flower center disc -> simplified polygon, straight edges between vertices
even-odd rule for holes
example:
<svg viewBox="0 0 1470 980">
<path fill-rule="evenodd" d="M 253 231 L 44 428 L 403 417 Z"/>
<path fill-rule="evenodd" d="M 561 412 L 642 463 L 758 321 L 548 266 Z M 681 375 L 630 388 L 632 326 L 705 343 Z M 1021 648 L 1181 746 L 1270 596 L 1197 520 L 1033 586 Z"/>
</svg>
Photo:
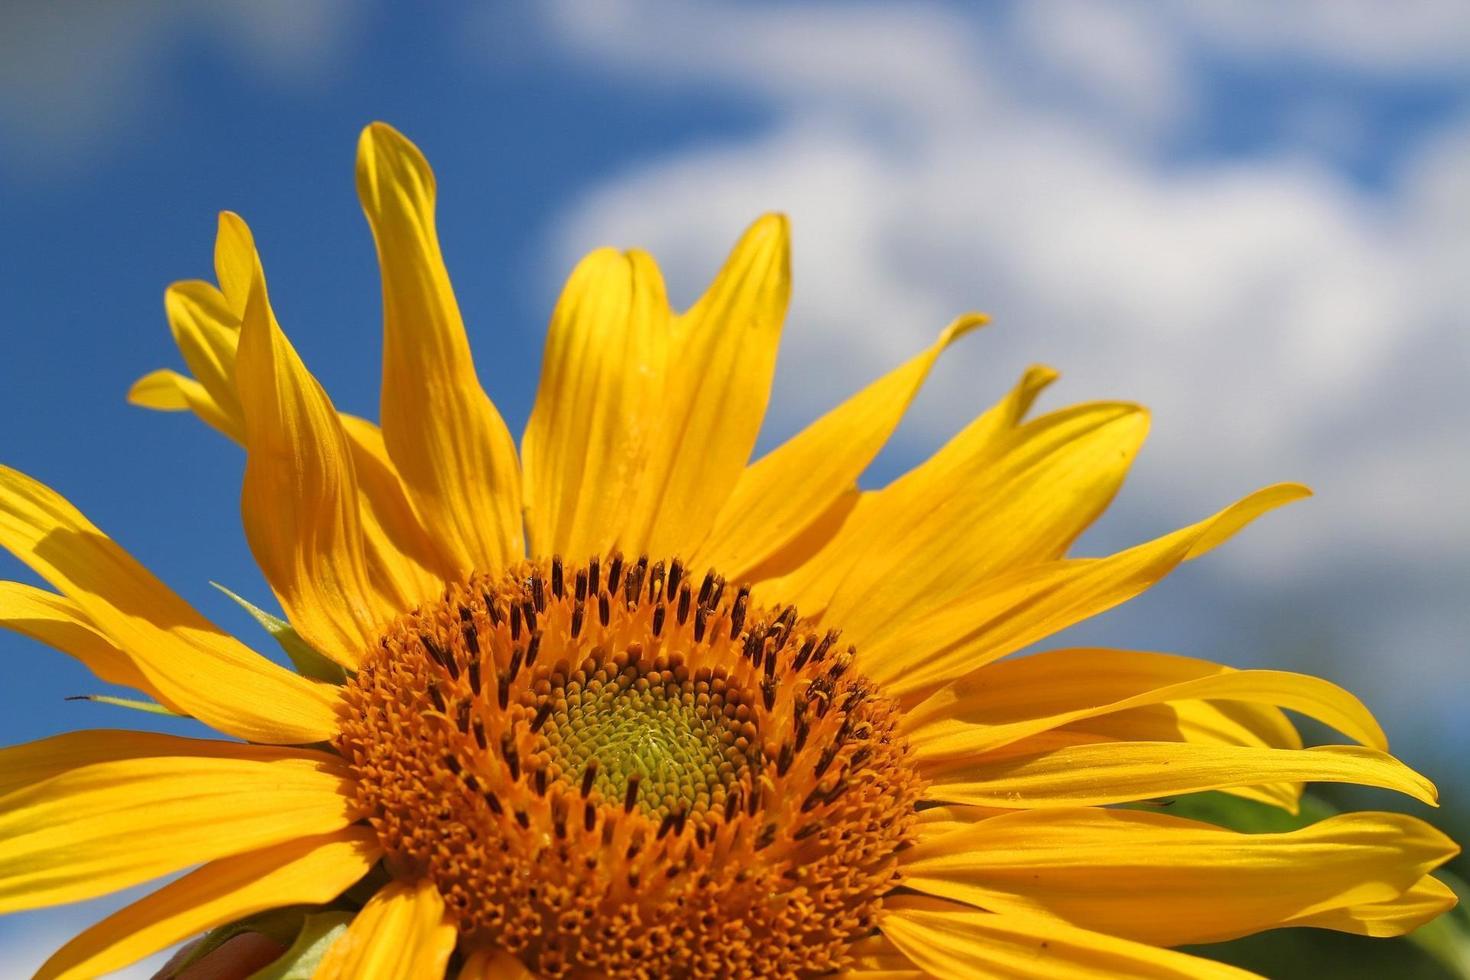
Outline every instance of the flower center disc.
<svg viewBox="0 0 1470 980">
<path fill-rule="evenodd" d="M 480 574 L 392 624 L 346 688 L 347 713 L 336 745 L 355 770 L 357 800 L 379 836 L 395 876 L 435 882 L 467 948 L 502 947 L 543 977 L 806 977 L 843 968 L 848 944 L 872 932 L 880 898 L 894 884 L 896 851 L 911 839 L 920 782 L 896 726 L 896 708 L 852 669 L 852 648 L 840 649 L 836 631 L 816 632 L 791 607 L 763 610 L 712 572 L 696 584 L 678 561 L 626 563 L 617 556 L 571 568 L 554 558 L 497 575 Z"/>
</svg>

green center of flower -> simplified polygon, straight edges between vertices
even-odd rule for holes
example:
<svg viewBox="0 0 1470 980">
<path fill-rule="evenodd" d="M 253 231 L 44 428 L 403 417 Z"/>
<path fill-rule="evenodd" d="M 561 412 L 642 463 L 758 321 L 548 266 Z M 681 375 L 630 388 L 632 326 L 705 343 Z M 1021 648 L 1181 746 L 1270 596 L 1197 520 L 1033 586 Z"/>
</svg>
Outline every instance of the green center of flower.
<svg viewBox="0 0 1470 980">
<path fill-rule="evenodd" d="M 685 668 L 643 671 L 631 664 L 620 669 L 609 663 L 591 672 L 577 671 L 548 699 L 551 708 L 541 732 L 548 754 L 560 770 L 598 790 L 605 799 L 618 800 L 656 816 L 699 814 L 724 806 L 728 792 L 738 784 L 749 764 L 756 731 L 750 720 L 752 707 L 740 691 L 707 670 L 693 679 Z"/>
</svg>

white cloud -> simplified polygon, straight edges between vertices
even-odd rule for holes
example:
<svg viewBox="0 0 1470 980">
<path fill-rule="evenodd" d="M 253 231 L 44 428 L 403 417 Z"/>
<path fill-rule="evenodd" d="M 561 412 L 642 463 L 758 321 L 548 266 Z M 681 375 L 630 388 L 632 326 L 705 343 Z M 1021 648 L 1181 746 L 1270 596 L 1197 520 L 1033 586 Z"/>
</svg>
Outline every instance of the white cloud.
<svg viewBox="0 0 1470 980">
<path fill-rule="evenodd" d="M 1452 127 L 1442 145 L 1424 147 L 1403 186 L 1387 194 L 1355 188 L 1307 148 L 1242 159 L 1164 164 L 1158 147 L 1194 104 L 1201 81 L 1188 71 L 1186 53 L 1207 26 L 1221 50 L 1285 57 L 1284 39 L 1210 7 L 1183 28 L 1138 5 L 1035 4 L 991 22 L 967 19 L 948 7 L 907 4 L 771 6 L 629 2 L 600 5 L 601 18 L 585 18 L 583 5 L 563 5 L 552 26 L 559 43 L 576 59 L 655 85 L 713 86 L 764 100 L 773 122 L 757 137 L 688 148 L 607 180 L 570 208 L 555 241 L 558 268 L 595 243 L 643 244 L 663 260 L 676 294 L 689 298 L 744 222 L 770 207 L 790 210 L 795 230 L 796 291 L 783 364 L 798 368 L 804 388 L 779 387 L 777 426 L 786 429 L 921 345 L 952 315 L 978 305 L 997 314 L 998 325 L 957 351 L 908 432 L 931 442 L 974 412 L 979 379 L 996 391 L 1029 360 L 1053 361 L 1067 374 L 1064 397 L 1137 397 L 1157 410 L 1154 439 L 1121 508 L 1180 519 L 1208 512 L 1228 494 L 1283 477 L 1313 481 L 1324 499 L 1241 553 L 1283 575 L 1297 574 L 1319 554 L 1371 548 L 1413 557 L 1459 553 L 1470 530 L 1470 515 L 1436 497 L 1441 480 L 1465 474 L 1448 460 L 1470 417 L 1461 394 L 1465 370 L 1439 364 L 1431 387 L 1415 387 L 1412 417 L 1366 409 L 1396 403 L 1429 354 L 1464 355 L 1450 329 L 1470 297 L 1462 276 L 1467 125 Z M 1411 48 L 1428 58 L 1440 47 L 1424 7 L 1384 34 L 1378 54 L 1355 17 L 1317 10 L 1343 51 L 1321 43 L 1312 56 L 1387 67 Z M 1296 13 L 1290 35 L 1307 44 Z"/>
<path fill-rule="evenodd" d="M 332 63 L 349 25 L 352 7 L 343 0 L 299 4 L 290 0 L 225 0 L 221 2 L 140 0 L 124 3 L 96 0 L 59 4 L 45 0 L 9 0 L 0 19 L 0 136 L 0 159 L 31 175 L 71 169 L 126 132 L 129 124 L 143 117 L 152 102 L 169 97 L 163 72 L 169 60 L 160 56 L 187 45 L 200 45 L 241 61 L 267 79 L 298 81 L 317 76 Z"/>
</svg>

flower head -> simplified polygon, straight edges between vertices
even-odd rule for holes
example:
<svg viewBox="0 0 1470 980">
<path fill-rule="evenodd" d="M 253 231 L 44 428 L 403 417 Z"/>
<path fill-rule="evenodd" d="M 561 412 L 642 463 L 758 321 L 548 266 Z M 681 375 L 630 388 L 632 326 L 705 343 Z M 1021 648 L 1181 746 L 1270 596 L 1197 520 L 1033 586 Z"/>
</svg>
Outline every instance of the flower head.
<svg viewBox="0 0 1470 980">
<path fill-rule="evenodd" d="M 343 917 L 315 975 L 490 977 L 1240 975 L 1238 971 L 1169 949 L 1292 924 L 1399 935 L 1454 903 L 1432 874 L 1457 848 L 1424 822 L 1391 813 L 1348 813 L 1286 832 L 1249 834 L 1127 804 L 1213 789 L 1292 812 L 1307 781 L 1355 782 L 1434 801 L 1432 785 L 1389 755 L 1383 733 L 1360 701 L 1324 680 L 1157 653 L 1088 648 L 1007 656 L 1132 597 L 1305 488 L 1269 486 L 1198 523 L 1106 558 L 1068 558 L 1069 547 L 1116 493 L 1148 426 L 1139 406 L 1091 402 L 1031 418 L 1031 403 L 1055 375 L 1037 367 L 930 459 L 879 490 L 857 486 L 942 350 L 985 318 L 961 316 L 924 350 L 753 463 L 789 292 L 787 221 L 759 219 L 693 308 L 671 312 L 656 265 L 642 252 L 595 251 L 576 268 L 552 316 L 539 393 L 519 450 L 479 383 L 434 231 L 435 181 L 419 151 L 388 126 L 372 125 L 359 145 L 358 187 L 382 263 L 385 333 L 381 426 L 337 412 L 276 323 L 249 229 L 226 213 L 216 243 L 217 282 L 170 286 L 166 311 L 191 374 L 157 371 L 134 385 L 133 402 L 196 414 L 245 448 L 243 515 L 247 541 L 290 623 L 274 623 L 299 669 L 288 671 L 207 622 L 54 492 L 20 473 L 0 469 L 0 540 L 57 591 L 0 582 L 0 620 L 227 738 L 82 731 L 0 752 L 0 912 L 78 900 L 198 866 L 68 942 L 41 975 L 92 977 L 194 935 L 277 907 L 323 906 Z M 1306 749 L 1282 708 L 1319 719 L 1357 744 Z"/>
</svg>

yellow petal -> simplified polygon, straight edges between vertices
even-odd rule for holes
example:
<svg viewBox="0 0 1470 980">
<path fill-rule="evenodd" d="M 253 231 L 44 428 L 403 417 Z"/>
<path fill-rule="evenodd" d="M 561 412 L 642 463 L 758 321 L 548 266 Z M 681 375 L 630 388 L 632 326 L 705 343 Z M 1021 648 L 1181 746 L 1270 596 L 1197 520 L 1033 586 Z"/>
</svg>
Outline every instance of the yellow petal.
<svg viewBox="0 0 1470 980">
<path fill-rule="evenodd" d="M 326 837 L 308 837 L 214 861 L 109 916 L 68 942 L 39 969 L 36 979 L 63 978 L 74 980 L 98 976 L 124 967 L 186 938 L 266 910 L 296 904 L 319 905 L 333 900 L 372 869 L 382 853 L 374 832 L 368 827 L 352 827 Z"/>
<path fill-rule="evenodd" d="M 539 555 L 566 554 L 581 558 L 613 549 L 640 487 L 657 464 L 658 436 L 674 409 L 663 400 L 672 319 L 659 269 L 646 253 L 603 248 L 582 259 L 571 275 L 551 317 L 537 398 L 523 439 L 526 519 L 534 552 Z"/>
<path fill-rule="evenodd" d="M 1103 403 L 1079 406 L 1044 416 L 986 443 L 951 474 L 948 458 L 940 458 L 936 467 L 921 466 L 874 496 L 861 533 L 854 533 L 847 574 L 830 601 L 829 616 L 860 649 L 873 637 L 901 635 L 907 625 L 1007 570 L 1059 559 L 1074 539 L 1103 511 L 1118 489 L 1147 431 L 1147 414 L 1134 405 Z"/>
<path fill-rule="evenodd" d="M 846 581 L 855 563 L 871 560 L 868 554 L 876 547 L 893 546 L 893 534 L 884 539 L 886 522 L 897 520 L 908 526 L 917 516 L 916 508 L 933 506 L 933 499 L 924 500 L 924 495 L 960 487 L 969 472 L 972 479 L 995 454 L 1001 439 L 1014 439 L 1016 429 L 1040 393 L 1058 376 L 1054 369 L 1033 365 L 1002 400 L 977 418 L 922 465 L 881 490 L 865 492 L 857 509 L 843 522 L 842 530 L 805 564 L 788 573 L 771 587 L 773 592 L 810 615 L 824 610 L 838 587 Z"/>
<path fill-rule="evenodd" d="M 148 572 L 55 492 L 15 470 L 0 466 L 0 543 L 70 600 L 131 659 L 136 668 L 168 703 L 222 732 L 255 742 L 299 744 L 327 741 L 335 732 L 339 688 L 302 678 L 257 654 L 213 625 Z"/>
<path fill-rule="evenodd" d="M 1426 876 L 1398 897 L 1386 901 L 1361 903 L 1347 907 L 1326 909 L 1294 917 L 1287 925 L 1316 927 L 1380 938 L 1405 935 L 1455 907 L 1458 902 L 1457 894 L 1441 881 L 1431 876 Z"/>
<path fill-rule="evenodd" d="M 238 418 L 226 417 L 202 385 L 193 379 L 168 369 L 160 369 L 149 373 L 134 383 L 127 395 L 130 404 L 162 411 L 191 410 L 201 419 L 230 438 L 238 441 L 241 437 Z"/>
<path fill-rule="evenodd" d="M 1161 814 L 1118 810 L 1086 809 L 1021 812 L 997 817 L 945 836 L 927 838 L 902 855 L 903 884 L 909 888 L 1005 914 L 1060 918 L 1078 926 L 1145 943 L 1167 946 L 1222 941 L 1281 926 L 1300 916 L 1367 903 L 1392 901 L 1459 851 L 1448 838 L 1421 820 L 1394 813 L 1348 813 L 1291 832 L 1248 834 Z"/>
<path fill-rule="evenodd" d="M 0 625 L 35 639 L 75 658 L 106 682 L 134 688 L 157 698 L 158 694 L 133 664 L 131 658 L 121 651 L 90 621 L 76 604 L 62 596 L 16 582 L 0 582 Z"/>
<path fill-rule="evenodd" d="M 1311 493 L 1299 484 L 1280 484 L 1260 490 L 1202 522 L 1106 558 L 1065 560 L 1021 568 L 983 584 L 919 622 L 881 634 L 858 651 L 864 671 L 890 694 L 913 702 L 940 686 L 1077 622 L 1111 608 L 1144 591 L 1183 562 L 1203 555 L 1265 512 Z"/>
<path fill-rule="evenodd" d="M 789 226 L 785 216 L 772 214 L 758 219 L 742 236 L 711 286 L 690 310 L 673 320 L 668 353 L 669 372 L 665 382 L 656 442 L 637 501 L 623 521 L 619 542 L 624 551 L 689 556 L 709 532 L 722 505 L 750 459 L 769 398 L 778 345 L 790 293 Z"/>
<path fill-rule="evenodd" d="M 66 771 L 0 797 L 0 912 L 43 907 L 105 894 L 195 864 L 304 837 L 335 832 L 358 818 L 349 806 L 350 779 L 341 761 L 323 753 L 300 751 L 295 756 L 272 760 L 198 757 L 152 757 L 99 762 Z"/>
<path fill-rule="evenodd" d="M 856 481 L 889 438 L 940 355 L 955 339 L 988 321 L 982 314 L 967 314 L 950 324 L 931 348 L 871 384 L 741 472 L 706 541 L 693 556 L 691 565 L 715 567 L 732 580 L 741 579 L 793 541 Z"/>
<path fill-rule="evenodd" d="M 854 942 L 847 948 L 852 965 L 838 976 L 866 980 L 897 980 L 901 978 L 923 978 L 929 975 L 917 969 L 914 963 L 894 946 L 891 940 L 880 934 L 876 934 Z"/>
<path fill-rule="evenodd" d="M 1437 805 L 1433 784 L 1392 757 L 1372 749 L 1353 746 L 1321 746 L 1298 750 L 1165 742 L 1084 742 L 1085 736 L 1049 733 L 1029 738 L 982 757 L 931 767 L 928 798 L 940 801 L 1015 808 L 1103 805 L 1209 790 L 1287 781 L 1344 782 L 1395 790 L 1432 805 Z"/>
<path fill-rule="evenodd" d="M 463 966 L 458 973 L 458 980 L 537 980 L 536 976 L 516 957 L 502 950 L 479 950 L 467 957 Z"/>
<path fill-rule="evenodd" d="M 295 628 L 313 648 L 345 666 L 355 667 L 364 652 L 374 645 L 385 623 L 415 605 L 420 597 L 395 574 L 396 563 L 365 552 L 356 476 L 347 439 L 331 402 L 280 329 L 270 309 L 263 278 L 257 277 L 245 311 L 235 375 L 245 419 L 247 459 L 242 496 L 242 512 L 247 539 L 260 567 Z"/>
<path fill-rule="evenodd" d="M 233 212 L 222 211 L 218 217 L 214 256 L 216 278 L 227 308 L 237 321 L 242 318 L 254 277 L 260 272 L 260 264 L 252 233 L 243 219 Z"/>
<path fill-rule="evenodd" d="M 380 122 L 365 129 L 358 146 L 357 181 L 361 201 L 373 231 L 382 272 L 385 333 L 381 412 L 384 441 L 423 522 L 452 549 L 459 571 L 498 569 L 524 555 L 518 466 L 513 441 L 503 421 L 478 382 L 464 326 L 443 261 L 434 225 L 435 179 L 424 157 L 404 136 Z"/>
<path fill-rule="evenodd" d="M 330 947 L 314 975 L 314 980 L 356 980 L 360 978 L 397 977 L 427 980 L 442 977 L 456 941 L 455 929 L 445 916 L 444 903 L 432 882 L 410 883 L 395 881 L 381 888 L 368 902 L 343 935 Z"/>
<path fill-rule="evenodd" d="M 195 380 L 202 385 L 220 415 L 231 422 L 238 432 L 243 417 L 235 389 L 234 372 L 239 335 L 238 323 L 242 311 L 233 311 L 222 293 L 211 284 L 197 280 L 174 283 L 165 291 L 165 311 L 175 341 Z"/>
<path fill-rule="evenodd" d="M 162 757 L 225 759 L 269 762 L 287 759 L 317 758 L 316 754 L 295 748 L 254 745 L 209 739 L 185 738 L 168 734 L 106 729 L 69 732 L 32 742 L 0 749 L 0 795 L 66 772 L 96 763 Z"/>
<path fill-rule="evenodd" d="M 1057 921 L 985 912 L 931 900 L 886 901 L 878 928 L 913 962 L 933 976 L 947 980 L 977 980 L 987 978 L 1045 977 L 1049 980 L 1111 980 L 1122 977 L 1168 980 L 1241 980 L 1255 975 L 1231 966 L 1079 928 Z"/>
<path fill-rule="evenodd" d="M 1094 649 L 1049 651 L 988 666 L 935 692 L 902 718 L 903 727 L 920 761 L 983 753 L 1031 735 L 1129 709 L 1193 699 L 1234 700 L 1291 709 L 1328 724 L 1368 746 L 1385 752 L 1389 746 L 1381 729 L 1363 704 L 1342 688 L 1316 677 L 1271 670 L 1236 670 L 1202 660 L 1156 653 Z"/>
</svg>

